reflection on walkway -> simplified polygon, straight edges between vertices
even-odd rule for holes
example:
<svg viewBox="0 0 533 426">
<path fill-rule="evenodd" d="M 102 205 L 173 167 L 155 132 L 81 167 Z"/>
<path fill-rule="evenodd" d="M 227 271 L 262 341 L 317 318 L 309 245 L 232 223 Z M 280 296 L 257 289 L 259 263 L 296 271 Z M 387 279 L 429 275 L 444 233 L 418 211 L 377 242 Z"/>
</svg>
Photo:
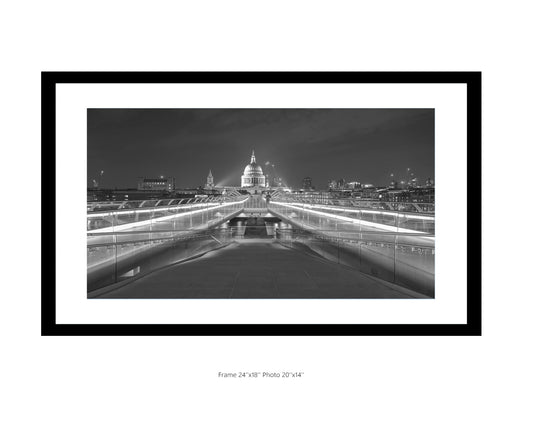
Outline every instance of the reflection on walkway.
<svg viewBox="0 0 533 426">
<path fill-rule="evenodd" d="M 287 248 L 272 240 L 256 239 L 243 239 L 228 246 L 208 253 L 196 259 L 159 270 L 99 296 L 103 298 L 304 298 L 407 298 L 423 296 L 341 265 L 326 261 L 313 254 Z"/>
</svg>

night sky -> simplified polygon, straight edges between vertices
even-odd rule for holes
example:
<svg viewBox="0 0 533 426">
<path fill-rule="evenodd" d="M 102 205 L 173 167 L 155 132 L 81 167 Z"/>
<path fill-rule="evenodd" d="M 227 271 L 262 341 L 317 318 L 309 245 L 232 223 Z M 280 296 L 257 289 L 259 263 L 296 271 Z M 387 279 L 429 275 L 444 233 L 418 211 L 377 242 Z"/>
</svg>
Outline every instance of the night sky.
<svg viewBox="0 0 533 426">
<path fill-rule="evenodd" d="M 317 189 L 326 188 L 329 180 L 338 179 L 385 185 L 390 182 L 392 172 L 396 181 L 404 180 L 408 166 L 423 183 L 428 177 L 434 178 L 434 109 L 88 109 L 88 186 L 92 188 L 92 179 L 100 180 L 100 171 L 104 171 L 99 187 L 108 188 L 136 188 L 138 177 L 175 176 L 177 188 L 190 188 L 205 184 L 207 174 L 211 168 L 216 185 L 240 186 L 240 178 L 254 148 L 257 161 L 266 173 L 271 173 L 271 166 L 264 163 L 274 164 L 276 172 L 288 185 L 299 188 L 304 177 L 309 176 Z"/>
</svg>

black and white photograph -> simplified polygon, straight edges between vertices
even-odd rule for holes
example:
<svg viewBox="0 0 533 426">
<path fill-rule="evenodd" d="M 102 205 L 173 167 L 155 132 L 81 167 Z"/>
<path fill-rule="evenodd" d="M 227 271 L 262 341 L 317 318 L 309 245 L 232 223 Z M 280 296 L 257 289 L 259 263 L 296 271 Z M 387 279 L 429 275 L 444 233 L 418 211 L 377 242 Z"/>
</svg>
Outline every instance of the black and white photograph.
<svg viewBox="0 0 533 426">
<path fill-rule="evenodd" d="M 435 109 L 383 109 L 370 108 L 323 109 L 281 108 L 257 109 L 108 109 L 88 108 L 87 113 L 87 297 L 114 299 L 231 299 L 424 299 L 436 297 L 435 278 L 435 200 L 439 193 L 435 181 Z"/>
</svg>

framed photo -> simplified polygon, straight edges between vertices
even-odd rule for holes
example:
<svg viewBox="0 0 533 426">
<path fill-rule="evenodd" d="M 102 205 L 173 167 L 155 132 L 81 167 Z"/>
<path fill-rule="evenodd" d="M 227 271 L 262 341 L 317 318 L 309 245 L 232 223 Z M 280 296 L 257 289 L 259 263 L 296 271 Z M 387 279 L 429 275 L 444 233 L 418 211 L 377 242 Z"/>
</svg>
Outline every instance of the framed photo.
<svg viewBox="0 0 533 426">
<path fill-rule="evenodd" d="M 42 184 L 43 198 L 42 335 L 481 335 L 481 72 L 42 72 Z"/>
</svg>

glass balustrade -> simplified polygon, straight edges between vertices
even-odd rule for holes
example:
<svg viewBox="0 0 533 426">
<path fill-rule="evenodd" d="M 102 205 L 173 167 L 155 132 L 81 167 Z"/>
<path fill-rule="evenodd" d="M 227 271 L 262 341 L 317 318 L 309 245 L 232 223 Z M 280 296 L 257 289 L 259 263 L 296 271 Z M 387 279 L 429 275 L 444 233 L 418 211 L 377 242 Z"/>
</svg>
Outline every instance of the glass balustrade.
<svg viewBox="0 0 533 426">
<path fill-rule="evenodd" d="M 435 226 L 434 215 L 429 213 L 413 213 L 401 211 L 393 211 L 375 210 L 350 207 L 315 205 L 291 202 L 270 201 L 268 208 L 270 212 L 287 220 L 292 221 L 302 226 L 313 227 L 324 229 L 330 228 L 336 230 L 342 229 L 351 230 L 370 230 L 423 233 L 431 234 L 435 233 Z"/>
<path fill-rule="evenodd" d="M 147 207 L 146 203 L 137 208 L 131 208 L 142 203 L 129 202 L 116 209 L 116 202 L 111 210 L 95 209 L 87 213 L 87 247 L 88 289 L 90 291 L 115 283 L 139 274 L 145 274 L 155 269 L 221 246 L 227 243 L 233 230 L 227 229 L 208 230 L 226 221 L 241 212 L 247 197 L 235 197 L 225 202 L 206 201 L 182 205 L 169 203 L 165 206 L 156 206 L 158 200 L 151 200 L 152 207 Z"/>
<path fill-rule="evenodd" d="M 290 229 L 276 229 L 276 238 L 284 245 L 313 252 L 328 260 L 354 268 L 366 274 L 388 282 L 394 283 L 434 298 L 435 223 L 433 214 L 398 211 L 385 211 L 339 206 L 313 205 L 302 203 L 270 201 L 268 211 L 294 226 Z"/>
<path fill-rule="evenodd" d="M 434 236 L 414 234 L 383 232 L 336 232 L 329 229 L 318 229 L 308 231 L 294 227 L 290 229 L 277 228 L 275 238 L 283 245 L 317 255 L 324 259 L 350 267 L 381 280 L 399 285 L 430 297 L 434 297 L 434 275 L 435 255 Z"/>
</svg>

